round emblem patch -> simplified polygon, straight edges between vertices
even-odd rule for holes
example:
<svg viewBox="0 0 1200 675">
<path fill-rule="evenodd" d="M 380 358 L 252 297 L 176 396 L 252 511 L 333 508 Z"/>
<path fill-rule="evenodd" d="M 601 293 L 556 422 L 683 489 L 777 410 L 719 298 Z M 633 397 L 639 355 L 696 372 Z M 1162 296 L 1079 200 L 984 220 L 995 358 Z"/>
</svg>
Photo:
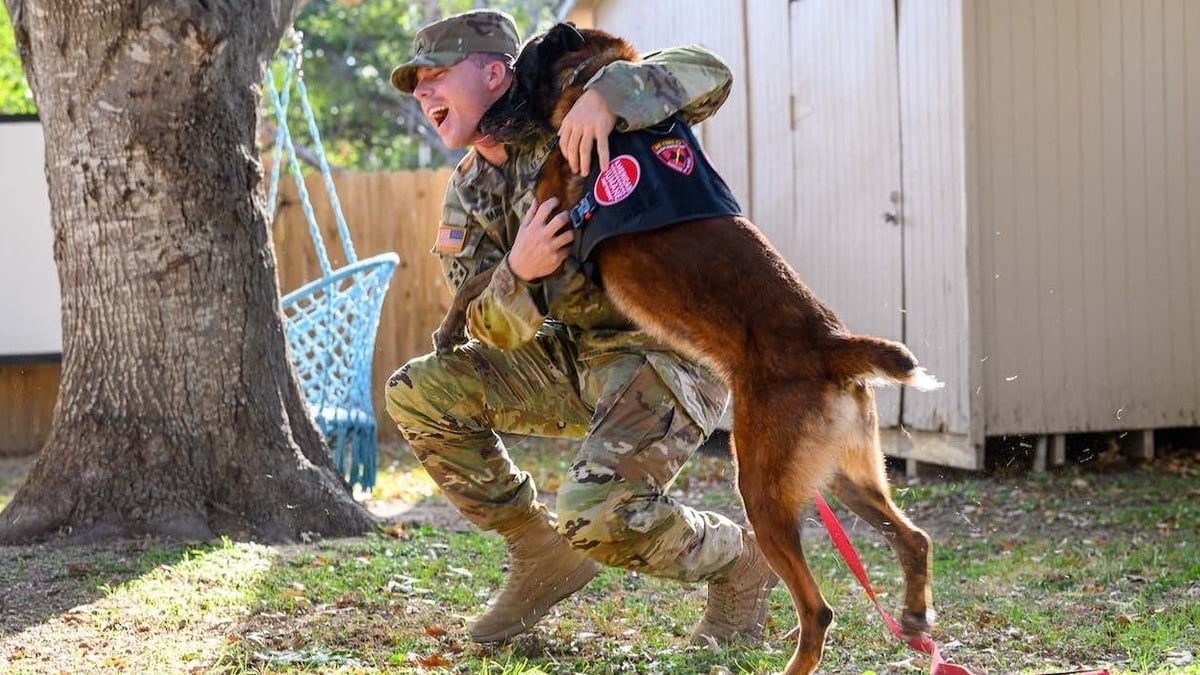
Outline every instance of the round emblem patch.
<svg viewBox="0 0 1200 675">
<path fill-rule="evenodd" d="M 633 156 L 626 154 L 612 159 L 607 169 L 600 173 L 595 183 L 594 192 L 595 199 L 600 205 L 607 206 L 620 202 L 629 196 L 636 188 L 640 179 L 640 165 Z"/>
<path fill-rule="evenodd" d="M 681 138 L 668 138 L 654 143 L 651 148 L 655 156 L 667 167 L 686 176 L 692 173 L 694 166 L 694 158 L 690 146 Z"/>
</svg>

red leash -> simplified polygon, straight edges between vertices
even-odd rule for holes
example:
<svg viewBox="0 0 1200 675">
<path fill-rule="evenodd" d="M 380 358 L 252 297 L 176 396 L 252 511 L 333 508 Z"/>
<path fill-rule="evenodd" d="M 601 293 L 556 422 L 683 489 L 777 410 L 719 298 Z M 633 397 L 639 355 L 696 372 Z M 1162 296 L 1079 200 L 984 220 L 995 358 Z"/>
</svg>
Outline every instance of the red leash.
<svg viewBox="0 0 1200 675">
<path fill-rule="evenodd" d="M 832 541 L 843 559 L 860 583 L 875 606 L 879 614 L 896 638 L 904 641 L 901 627 L 895 618 L 885 611 L 868 579 L 865 569 L 857 552 L 831 509 L 819 491 L 814 495 L 814 501 Z M 962 666 L 946 662 L 941 655 L 937 645 L 927 634 L 908 641 L 907 644 L 915 650 L 931 655 L 930 675 L 973 675 L 968 669 Z M 1080 675 L 1110 675 L 1107 669 L 1087 671 L 1071 671 Z"/>
</svg>

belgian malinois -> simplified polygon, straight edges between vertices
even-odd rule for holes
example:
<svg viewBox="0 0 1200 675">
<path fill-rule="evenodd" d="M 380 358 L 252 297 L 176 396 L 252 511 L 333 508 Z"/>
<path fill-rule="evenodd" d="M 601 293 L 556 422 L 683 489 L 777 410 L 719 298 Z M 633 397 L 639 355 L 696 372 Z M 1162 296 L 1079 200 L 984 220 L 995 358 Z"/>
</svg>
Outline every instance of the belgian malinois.
<svg viewBox="0 0 1200 675">
<path fill-rule="evenodd" d="M 900 512 L 890 497 L 880 442 L 873 385 L 895 382 L 926 390 L 940 387 L 904 345 L 880 338 L 851 334 L 750 221 L 736 214 L 690 220 L 649 231 L 621 234 L 595 244 L 589 257 L 608 296 L 634 323 L 666 344 L 709 364 L 731 385 L 733 408 L 732 442 L 738 488 L 759 545 L 790 592 L 799 620 L 799 643 L 785 670 L 789 674 L 811 674 L 818 666 L 833 614 L 806 564 L 801 543 L 802 515 L 816 491 L 830 486 L 839 500 L 881 532 L 899 557 L 906 586 L 902 623 L 908 638 L 928 632 L 933 619 L 930 588 L 930 537 Z M 526 43 L 515 63 L 512 89 L 483 116 L 479 130 L 506 144 L 535 133 L 554 132 L 593 75 L 611 61 L 639 59 L 631 44 L 607 33 L 560 24 Z M 553 151 L 540 171 L 535 192 L 539 204 L 554 196 L 570 209 L 619 196 L 621 182 L 602 191 L 571 172 L 562 153 Z M 434 338 L 439 348 L 449 348 L 463 332 L 466 305 L 488 284 L 490 270 L 465 281 Z M 698 151 L 660 157 L 679 174 L 703 157 Z"/>
</svg>

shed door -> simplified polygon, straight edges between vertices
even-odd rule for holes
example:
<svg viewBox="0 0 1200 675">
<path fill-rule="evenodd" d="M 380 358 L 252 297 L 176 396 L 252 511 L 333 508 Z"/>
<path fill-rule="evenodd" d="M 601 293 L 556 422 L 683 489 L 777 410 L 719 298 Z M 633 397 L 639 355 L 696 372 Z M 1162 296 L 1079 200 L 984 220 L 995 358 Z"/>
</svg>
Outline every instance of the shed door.
<svg viewBox="0 0 1200 675">
<path fill-rule="evenodd" d="M 902 244 L 899 207 L 901 175 L 895 10 L 893 2 L 847 2 L 843 0 L 797 0 L 789 3 L 793 107 L 794 201 L 796 239 L 787 255 L 808 285 L 837 313 L 851 331 L 902 341 Z M 878 390 L 880 424 L 895 427 L 900 421 L 898 388 Z"/>
</svg>

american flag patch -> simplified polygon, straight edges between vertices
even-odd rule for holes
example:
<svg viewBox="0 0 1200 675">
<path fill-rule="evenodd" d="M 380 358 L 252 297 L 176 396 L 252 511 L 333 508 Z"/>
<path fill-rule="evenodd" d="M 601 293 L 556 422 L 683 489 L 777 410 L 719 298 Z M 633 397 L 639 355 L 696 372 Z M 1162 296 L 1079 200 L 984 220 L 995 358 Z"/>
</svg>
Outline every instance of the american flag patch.
<svg viewBox="0 0 1200 675">
<path fill-rule="evenodd" d="M 440 226 L 438 232 L 435 246 L 439 252 L 448 253 L 456 253 L 462 250 L 465 242 L 466 232 L 465 228 L 446 226 Z"/>
</svg>

